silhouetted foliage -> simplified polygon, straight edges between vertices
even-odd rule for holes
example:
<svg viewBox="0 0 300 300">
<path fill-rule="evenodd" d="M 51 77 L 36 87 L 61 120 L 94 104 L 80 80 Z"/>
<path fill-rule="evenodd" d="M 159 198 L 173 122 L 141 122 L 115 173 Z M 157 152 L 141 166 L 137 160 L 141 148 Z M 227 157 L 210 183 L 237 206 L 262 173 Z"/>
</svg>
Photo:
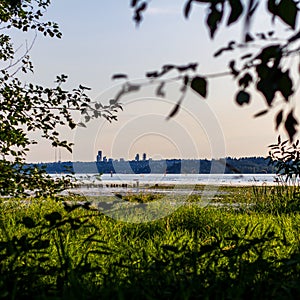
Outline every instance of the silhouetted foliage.
<svg viewBox="0 0 300 300">
<path fill-rule="evenodd" d="M 270 150 L 269 153 L 270 163 L 274 166 L 277 171 L 277 174 L 285 176 L 285 181 L 290 181 L 294 182 L 300 180 L 300 154 L 299 139 L 290 145 L 288 140 L 282 141 L 279 135 L 277 143 L 269 146 Z"/>
<path fill-rule="evenodd" d="M 214 53 L 215 57 L 221 56 L 224 52 L 246 49 L 246 53 L 240 57 L 228 63 L 228 72 L 210 75 L 200 74 L 197 69 L 198 63 L 192 63 L 193 75 L 185 73 L 188 69 L 172 65 L 164 65 L 161 71 L 146 72 L 146 86 L 147 80 L 158 84 L 157 96 L 165 98 L 165 92 L 161 92 L 163 87 L 170 81 L 182 82 L 181 96 L 167 118 L 173 117 L 178 113 L 186 92 L 186 87 L 190 87 L 202 97 L 206 98 L 208 94 L 208 77 L 231 76 L 237 82 L 238 90 L 234 99 L 239 106 L 251 104 L 251 97 L 250 88 L 254 87 L 263 97 L 266 108 L 254 115 L 254 117 L 260 117 L 273 110 L 278 110 L 275 119 L 275 129 L 278 130 L 282 125 L 292 143 L 297 130 L 298 121 L 294 113 L 294 109 L 290 107 L 291 100 L 295 93 L 296 87 L 291 75 L 292 67 L 286 65 L 286 59 L 298 54 L 300 47 L 299 43 L 300 33 L 296 28 L 299 11 L 297 0 L 250 0 L 246 1 L 236 0 L 184 0 L 183 14 L 186 19 L 190 18 L 198 5 L 205 7 L 207 11 L 206 16 L 206 25 L 211 39 L 213 39 L 224 22 L 225 17 L 225 26 L 229 27 L 240 21 L 244 23 L 243 41 L 229 41 L 227 46 L 222 47 Z M 258 13 L 258 8 L 265 6 L 266 14 L 270 16 L 275 29 L 264 32 L 252 32 L 251 27 L 255 17 Z M 151 1 L 133 0 L 131 6 L 134 12 L 133 19 L 137 26 L 142 22 L 145 12 Z M 288 28 L 286 39 L 277 37 L 275 22 L 279 22 Z M 162 76 L 175 69 L 179 72 L 179 76 L 172 78 L 166 78 Z M 137 89 L 144 85 L 142 82 Z M 119 93 L 116 99 L 120 99 Z"/>
</svg>

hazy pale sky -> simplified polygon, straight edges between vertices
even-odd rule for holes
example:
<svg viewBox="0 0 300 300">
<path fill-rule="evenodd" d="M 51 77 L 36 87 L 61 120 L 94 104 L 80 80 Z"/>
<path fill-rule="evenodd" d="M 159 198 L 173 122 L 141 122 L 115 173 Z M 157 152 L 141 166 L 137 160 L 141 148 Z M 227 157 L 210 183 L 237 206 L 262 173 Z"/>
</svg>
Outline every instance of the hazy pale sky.
<svg viewBox="0 0 300 300">
<path fill-rule="evenodd" d="M 190 62 L 199 62 L 198 74 L 209 74 L 226 71 L 228 62 L 233 57 L 237 58 L 246 53 L 247 49 L 213 58 L 213 53 L 231 40 L 240 40 L 242 35 L 242 26 L 238 25 L 218 31 L 214 41 L 210 41 L 208 32 L 204 24 L 205 14 L 205 6 L 195 5 L 189 20 L 184 19 L 182 9 L 185 1 L 176 0 L 152 1 L 139 28 L 132 21 L 132 11 L 129 6 L 129 0 L 114 0 L 106 1 L 90 0 L 84 1 L 72 0 L 54 0 L 46 15 L 46 19 L 58 22 L 64 37 L 60 40 L 38 36 L 31 54 L 35 69 L 35 74 L 24 79 L 45 85 L 53 85 L 56 75 L 67 74 L 69 79 L 65 89 L 72 89 L 80 84 L 93 88 L 89 95 L 94 100 L 99 100 L 105 103 L 115 95 L 120 87 L 118 81 L 112 81 L 111 76 L 116 73 L 125 73 L 135 80 L 143 79 L 146 71 L 158 70 L 164 64 L 186 64 Z M 146 88 L 121 100 L 124 106 L 124 111 L 118 114 L 119 121 L 111 124 L 101 119 L 88 123 L 85 129 L 81 128 L 71 131 L 62 130 L 63 136 L 75 143 L 73 155 L 62 149 L 61 160 L 74 160 L 93 161 L 99 148 L 109 157 L 133 159 L 136 153 L 146 152 L 148 156 L 155 158 L 183 157 L 188 158 L 205 158 L 225 156 L 265 156 L 268 152 L 267 146 L 275 141 L 278 134 L 274 131 L 273 114 L 254 119 L 253 115 L 266 107 L 260 94 L 254 94 L 251 105 L 246 107 L 238 107 L 233 100 L 238 87 L 230 77 L 209 80 L 208 99 L 202 100 L 190 90 L 179 113 L 171 122 L 164 119 L 172 109 L 179 97 L 179 85 L 173 84 L 166 88 L 166 99 L 157 98 L 153 89 Z M 28 157 L 28 162 L 53 161 L 55 157 L 55 150 L 45 141 L 33 147 Z M 262 13 L 256 21 L 257 28 L 268 27 L 269 22 Z M 16 43 L 21 44 L 31 36 L 16 34 Z"/>
</svg>

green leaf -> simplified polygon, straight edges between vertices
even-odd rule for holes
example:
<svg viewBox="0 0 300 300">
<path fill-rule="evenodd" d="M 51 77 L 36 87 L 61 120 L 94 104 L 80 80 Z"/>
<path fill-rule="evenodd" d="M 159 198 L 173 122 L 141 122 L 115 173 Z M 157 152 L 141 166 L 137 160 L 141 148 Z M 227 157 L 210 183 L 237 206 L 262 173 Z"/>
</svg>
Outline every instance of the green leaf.
<svg viewBox="0 0 300 300">
<path fill-rule="evenodd" d="M 242 106 L 244 104 L 249 104 L 250 102 L 250 95 L 249 93 L 242 90 L 238 92 L 236 96 L 236 100 L 237 104 Z"/>
<path fill-rule="evenodd" d="M 207 94 L 207 80 L 203 77 L 197 76 L 193 78 L 191 82 L 191 88 L 200 95 L 204 98 L 206 98 Z"/>
</svg>

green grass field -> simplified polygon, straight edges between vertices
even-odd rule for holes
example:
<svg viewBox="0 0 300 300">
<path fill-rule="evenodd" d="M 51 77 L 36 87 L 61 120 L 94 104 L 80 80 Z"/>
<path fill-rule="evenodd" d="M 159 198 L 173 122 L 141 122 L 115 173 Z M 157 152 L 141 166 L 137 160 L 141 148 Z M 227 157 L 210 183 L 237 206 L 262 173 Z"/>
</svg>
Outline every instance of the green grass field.
<svg viewBox="0 0 300 300">
<path fill-rule="evenodd" d="M 54 199 L 1 199 L 0 239 L 0 299 L 174 299 L 297 299 L 300 294 L 300 247 L 299 187 L 271 187 L 222 187 L 210 204 L 216 202 L 223 205 L 202 205 L 199 196 L 193 195 L 183 203 L 178 199 L 169 199 L 162 195 L 148 194 L 130 195 L 122 196 L 114 211 L 114 200 L 108 197 L 92 199 L 70 197 Z M 94 201 L 90 206 L 85 200 Z M 104 204 L 110 208 L 103 210 Z M 122 205 L 130 204 L 130 209 Z"/>
</svg>

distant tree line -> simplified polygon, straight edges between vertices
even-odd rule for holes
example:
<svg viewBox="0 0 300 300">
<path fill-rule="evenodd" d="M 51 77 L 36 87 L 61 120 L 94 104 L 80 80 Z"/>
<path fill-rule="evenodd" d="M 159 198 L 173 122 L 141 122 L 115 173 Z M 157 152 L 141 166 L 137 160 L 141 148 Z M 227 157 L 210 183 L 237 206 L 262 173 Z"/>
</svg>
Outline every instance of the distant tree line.
<svg viewBox="0 0 300 300">
<path fill-rule="evenodd" d="M 223 173 L 223 171 L 227 174 L 243 174 L 276 173 L 276 168 L 272 165 L 270 165 L 270 158 L 258 157 L 232 158 L 229 157 L 225 159 L 213 160 L 202 159 L 198 160 L 178 159 L 159 160 L 131 161 L 118 161 L 96 162 L 61 162 L 43 163 L 37 164 L 37 168 L 44 169 L 49 174 L 94 173 L 98 173 L 107 174 L 111 173 L 130 174 L 145 174 L 149 173 L 162 174 L 178 174 L 182 173 L 207 174 L 212 173 L 212 164 L 221 166 L 219 171 L 215 171 L 215 173 Z"/>
</svg>

